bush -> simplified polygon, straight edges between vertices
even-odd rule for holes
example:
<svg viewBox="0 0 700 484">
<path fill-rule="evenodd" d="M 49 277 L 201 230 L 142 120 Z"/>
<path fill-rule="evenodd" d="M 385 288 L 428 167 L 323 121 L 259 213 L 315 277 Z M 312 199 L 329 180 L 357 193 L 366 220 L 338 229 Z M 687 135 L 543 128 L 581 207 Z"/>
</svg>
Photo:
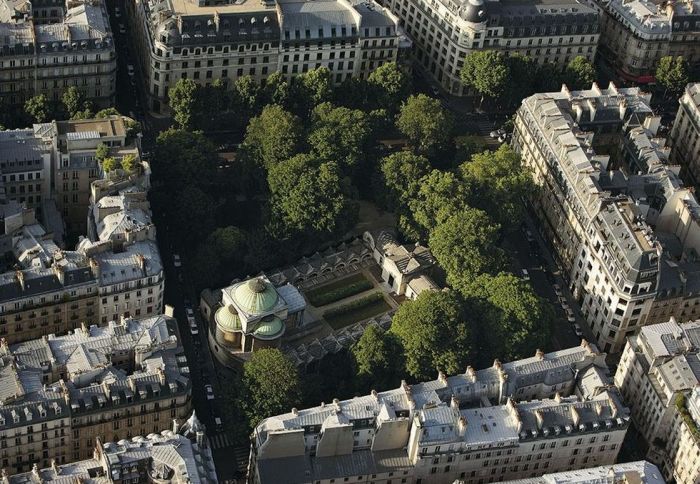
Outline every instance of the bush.
<svg viewBox="0 0 700 484">
<path fill-rule="evenodd" d="M 383 295 L 379 290 L 367 296 L 363 297 L 351 302 L 341 306 L 329 310 L 324 313 L 324 317 L 334 317 L 357 309 L 373 303 L 384 299 Z"/>
<path fill-rule="evenodd" d="M 327 291 L 322 288 L 309 292 L 307 296 L 311 304 L 317 307 L 325 305 L 362 292 L 372 288 L 373 284 L 368 280 L 364 279 L 333 290 Z"/>
</svg>

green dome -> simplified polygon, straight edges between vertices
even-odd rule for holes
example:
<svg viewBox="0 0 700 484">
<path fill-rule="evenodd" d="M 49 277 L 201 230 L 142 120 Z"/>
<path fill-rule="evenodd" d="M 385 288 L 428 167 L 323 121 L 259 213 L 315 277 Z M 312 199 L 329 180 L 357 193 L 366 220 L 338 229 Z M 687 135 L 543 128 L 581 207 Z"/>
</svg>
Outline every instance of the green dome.
<svg viewBox="0 0 700 484">
<path fill-rule="evenodd" d="M 275 317 L 266 318 L 260 322 L 260 323 L 253 333 L 254 336 L 261 339 L 272 339 L 278 336 L 280 336 L 284 329 L 284 324 L 279 318 Z"/>
<path fill-rule="evenodd" d="M 239 316 L 233 306 L 228 306 L 226 307 L 222 307 L 217 310 L 215 314 L 215 318 L 218 328 L 225 332 L 240 331 L 242 328 Z"/>
<path fill-rule="evenodd" d="M 249 314 L 260 314 L 271 310 L 277 305 L 278 299 L 278 294 L 272 285 L 261 278 L 256 278 L 248 281 L 240 285 L 235 289 L 233 297 L 239 307 Z"/>
</svg>

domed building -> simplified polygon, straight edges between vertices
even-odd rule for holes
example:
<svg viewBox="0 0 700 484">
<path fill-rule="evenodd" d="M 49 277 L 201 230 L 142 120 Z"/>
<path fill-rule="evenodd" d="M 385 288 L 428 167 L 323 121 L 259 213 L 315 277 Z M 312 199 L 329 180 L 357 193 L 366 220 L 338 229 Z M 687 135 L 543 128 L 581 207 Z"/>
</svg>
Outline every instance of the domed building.
<svg viewBox="0 0 700 484">
<path fill-rule="evenodd" d="M 213 321 L 210 325 L 209 342 L 215 356 L 224 365 L 235 369 L 239 367 L 253 351 L 270 347 L 280 347 L 283 336 L 287 330 L 303 325 L 303 317 L 305 302 L 300 292 L 291 283 L 276 288 L 265 275 L 236 283 L 221 290 L 221 304 L 214 314 Z"/>
</svg>

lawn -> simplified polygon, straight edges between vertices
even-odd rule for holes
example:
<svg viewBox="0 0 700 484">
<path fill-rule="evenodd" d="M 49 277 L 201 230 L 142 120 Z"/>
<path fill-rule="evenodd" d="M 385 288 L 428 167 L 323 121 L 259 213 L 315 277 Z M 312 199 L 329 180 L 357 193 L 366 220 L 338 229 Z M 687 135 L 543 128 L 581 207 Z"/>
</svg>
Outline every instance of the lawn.
<svg viewBox="0 0 700 484">
<path fill-rule="evenodd" d="M 373 287 L 372 283 L 360 272 L 348 277 L 334 281 L 330 283 L 305 292 L 307 298 L 311 304 L 317 307 L 329 304 L 336 301 L 349 297 L 369 289 Z"/>
<path fill-rule="evenodd" d="M 349 325 L 383 314 L 389 311 L 392 307 L 382 298 L 375 298 L 373 294 L 367 297 L 348 304 L 347 308 L 340 307 L 328 312 L 329 314 L 324 314 L 324 318 L 333 329 L 337 330 Z"/>
</svg>

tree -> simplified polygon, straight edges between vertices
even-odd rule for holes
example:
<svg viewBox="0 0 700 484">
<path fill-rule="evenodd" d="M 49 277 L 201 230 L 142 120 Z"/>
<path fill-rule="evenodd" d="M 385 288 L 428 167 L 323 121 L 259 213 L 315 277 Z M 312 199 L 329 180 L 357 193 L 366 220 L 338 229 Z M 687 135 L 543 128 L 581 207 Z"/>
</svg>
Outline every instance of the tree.
<svg viewBox="0 0 700 484">
<path fill-rule="evenodd" d="M 445 271 L 447 275 L 447 281 L 451 286 L 464 294 L 468 292 L 471 285 L 476 277 L 483 273 L 497 273 L 503 266 L 503 252 L 496 245 L 499 235 L 500 227 L 491 220 L 485 212 L 472 208 L 466 208 L 453 214 L 441 223 L 430 233 L 429 246 L 436 260 Z"/>
<path fill-rule="evenodd" d="M 216 208 L 216 202 L 210 195 L 194 185 L 186 185 L 184 189 L 179 193 L 175 203 L 175 207 L 178 215 L 176 218 L 176 228 L 180 237 L 186 244 L 193 245 L 201 239 L 202 235 L 211 232 L 215 225 L 214 215 Z"/>
<path fill-rule="evenodd" d="M 401 358 L 403 351 L 395 334 L 389 332 L 385 332 L 377 326 L 371 325 L 364 332 L 359 340 L 351 348 L 356 370 L 358 389 L 365 393 L 369 390 L 368 386 L 381 389 L 398 386 L 403 372 L 403 362 Z"/>
<path fill-rule="evenodd" d="M 535 188 L 532 178 L 523 167 L 519 156 L 508 144 L 502 144 L 496 152 L 486 151 L 473 155 L 470 161 L 463 163 L 460 167 L 461 177 L 470 188 L 468 196 L 468 204 L 474 207 L 482 209 L 491 215 L 502 227 L 517 228 L 524 215 L 524 209 L 522 198 L 532 193 Z"/>
<path fill-rule="evenodd" d="M 244 373 L 242 381 L 242 390 L 243 394 L 240 400 L 248 418 L 250 427 L 254 428 L 265 418 L 283 413 L 289 412 L 294 405 L 298 404 L 301 394 L 297 369 L 289 359 L 278 349 L 269 348 L 253 352 L 251 359 L 244 364 Z"/>
<path fill-rule="evenodd" d="M 191 184 L 202 186 L 211 184 L 214 177 L 214 170 L 218 166 L 219 158 L 212 143 L 200 132 L 192 132 L 184 130 L 170 129 L 159 133 L 153 163 L 154 169 L 161 170 L 160 177 L 169 180 L 171 185 L 175 189 L 180 189 Z"/>
<path fill-rule="evenodd" d="M 116 108 L 112 107 L 108 108 L 106 108 L 99 111 L 95 114 L 95 118 L 100 118 L 98 119 L 106 118 L 113 115 L 120 115 Z"/>
<path fill-rule="evenodd" d="M 85 119 L 92 116 L 92 106 L 90 102 L 85 99 L 84 93 L 74 86 L 71 86 L 64 91 L 61 100 L 70 119 Z"/>
<path fill-rule="evenodd" d="M 422 94 L 415 96 L 410 96 L 401 106 L 396 125 L 399 130 L 408 138 L 412 145 L 421 153 L 427 153 L 447 146 L 451 135 L 452 121 L 449 115 L 442 107 L 439 101 Z"/>
<path fill-rule="evenodd" d="M 109 153 L 109 147 L 103 143 L 99 143 L 96 149 L 95 154 L 95 158 L 98 162 L 101 161 L 107 157 Z"/>
<path fill-rule="evenodd" d="M 534 85 L 538 70 L 537 63 L 531 58 L 516 53 L 506 58 L 505 61 L 508 71 L 509 79 L 512 81 L 508 83 L 509 104 L 519 104 L 521 100 L 531 95 L 535 92 Z"/>
<path fill-rule="evenodd" d="M 419 181 L 420 187 L 416 196 L 409 201 L 408 205 L 411 211 L 413 220 L 417 226 L 417 234 L 410 238 L 424 240 L 435 226 L 445 221 L 451 215 L 463 209 L 466 205 L 466 195 L 468 190 L 465 184 L 454 173 L 437 170 L 433 170 Z M 407 236 L 411 233 L 403 231 Z"/>
<path fill-rule="evenodd" d="M 47 97 L 43 94 L 39 94 L 29 99 L 25 102 L 24 109 L 27 114 L 33 118 L 36 123 L 42 123 L 49 119 L 51 111 Z"/>
<path fill-rule="evenodd" d="M 136 158 L 134 155 L 130 154 L 126 154 L 126 155 L 122 157 L 121 163 L 121 167 L 125 172 L 130 173 L 135 169 L 136 165 Z"/>
<path fill-rule="evenodd" d="M 502 95 L 505 91 L 509 81 L 511 80 L 505 58 L 501 52 L 493 50 L 477 50 L 466 56 L 463 67 L 461 71 L 461 80 L 467 86 L 473 89 L 482 96 L 481 101 L 482 103 L 485 96 L 495 99 Z"/>
<path fill-rule="evenodd" d="M 480 315 L 480 340 L 484 352 L 482 360 L 491 360 L 497 357 L 504 361 L 510 361 L 533 355 L 536 349 L 548 346 L 553 318 L 551 308 L 547 306 L 546 302 L 536 295 L 529 283 L 511 274 L 501 273 L 495 276 L 481 275 L 472 286 L 466 297 L 476 299 L 474 302 Z"/>
<path fill-rule="evenodd" d="M 194 265 L 198 270 L 195 275 L 195 283 L 198 288 L 211 287 L 218 287 L 218 283 L 224 283 L 231 280 L 242 269 L 241 265 L 246 252 L 247 234 L 239 228 L 232 226 L 215 229 L 197 249 L 194 259 Z"/>
<path fill-rule="evenodd" d="M 271 204 L 272 216 L 282 227 L 283 235 L 288 236 L 296 232 L 308 234 L 309 230 L 321 234 L 329 235 L 342 233 L 355 221 L 357 208 L 343 193 L 337 164 L 332 162 L 322 163 L 314 155 L 300 154 L 270 167 L 268 181 L 271 194 Z"/>
<path fill-rule="evenodd" d="M 118 160 L 117 160 L 113 157 L 106 157 L 102 159 L 102 169 L 107 173 L 109 173 L 115 170 L 120 168 L 120 164 Z"/>
<path fill-rule="evenodd" d="M 415 300 L 404 302 L 395 313 L 390 331 L 397 336 L 404 350 L 407 373 L 419 380 L 435 379 L 436 369 L 449 373 L 462 372 L 473 356 L 471 324 L 467 320 L 461 299 L 453 291 L 424 291 Z"/>
<path fill-rule="evenodd" d="M 260 87 L 256 81 L 249 75 L 248 75 L 237 78 L 233 87 L 234 98 L 244 113 L 249 116 L 257 111 L 258 102 L 260 91 Z"/>
<path fill-rule="evenodd" d="M 596 77 L 595 67 L 593 65 L 585 56 L 577 56 L 569 62 L 565 69 L 563 77 L 565 82 L 570 90 L 574 90 L 589 89 L 595 81 Z"/>
<path fill-rule="evenodd" d="M 308 143 L 312 148 L 312 152 L 324 161 L 336 161 L 343 174 L 350 175 L 359 166 L 369 148 L 368 144 L 371 133 L 371 128 L 369 120 L 363 111 L 350 109 L 343 107 L 335 107 L 329 103 L 321 103 L 312 112 L 312 128 L 308 138 Z"/>
<path fill-rule="evenodd" d="M 390 155 L 382 159 L 380 168 L 383 185 L 380 189 L 380 193 L 384 198 L 388 209 L 394 211 L 407 208 L 409 201 L 417 197 L 423 177 L 430 173 L 430 165 L 426 157 L 405 151 L 401 151 Z"/>
<path fill-rule="evenodd" d="M 555 92 L 561 90 L 563 79 L 563 74 L 559 68 L 553 63 L 546 62 L 538 66 L 537 73 L 534 84 L 534 92 Z"/>
<path fill-rule="evenodd" d="M 331 100 L 332 92 L 332 82 L 330 70 L 326 67 L 321 67 L 310 70 L 296 77 L 293 83 L 293 88 L 295 99 L 297 106 L 296 112 L 305 118 L 314 107 L 320 104 Z"/>
<path fill-rule="evenodd" d="M 199 88 L 195 81 L 191 79 L 179 79 L 174 86 L 168 91 L 169 105 L 173 112 L 173 117 L 180 129 L 189 130 L 193 128 L 194 119 L 196 110 L 197 92 Z"/>
<path fill-rule="evenodd" d="M 655 76 L 657 81 L 665 90 L 664 96 L 669 91 L 677 96 L 682 92 L 689 81 L 688 64 L 686 60 L 682 57 L 665 56 L 660 59 Z"/>
<path fill-rule="evenodd" d="M 267 105 L 262 111 L 260 115 L 252 119 L 249 123 L 243 145 L 244 152 L 255 162 L 269 170 L 273 166 L 280 162 L 293 156 L 298 152 L 302 139 L 302 124 L 298 118 L 277 105 Z"/>
<path fill-rule="evenodd" d="M 262 97 L 265 105 L 276 104 L 288 110 L 290 104 L 291 90 L 290 83 L 286 80 L 284 75 L 279 71 L 277 71 L 268 76 L 262 89 Z"/>
<path fill-rule="evenodd" d="M 377 105 L 394 112 L 410 94 L 412 89 L 410 77 L 400 68 L 396 62 L 390 62 L 382 65 L 373 71 L 368 78 L 367 83 L 371 94 Z"/>
</svg>

